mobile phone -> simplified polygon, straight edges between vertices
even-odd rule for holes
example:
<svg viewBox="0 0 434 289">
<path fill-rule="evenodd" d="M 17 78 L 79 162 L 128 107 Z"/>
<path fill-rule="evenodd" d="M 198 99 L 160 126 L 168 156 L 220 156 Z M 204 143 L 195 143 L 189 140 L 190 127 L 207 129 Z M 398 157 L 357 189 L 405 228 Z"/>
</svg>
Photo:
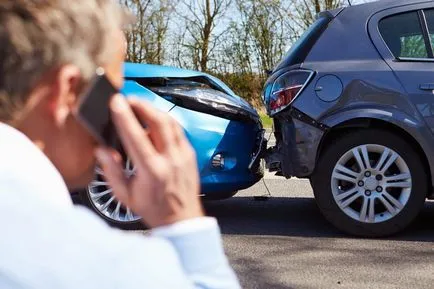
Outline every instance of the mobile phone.
<svg viewBox="0 0 434 289">
<path fill-rule="evenodd" d="M 80 122 L 101 145 L 117 148 L 119 143 L 115 127 L 112 121 L 109 105 L 110 99 L 120 91 L 110 82 L 102 68 L 98 68 L 94 77 L 80 98 L 76 113 L 76 117 Z"/>
</svg>

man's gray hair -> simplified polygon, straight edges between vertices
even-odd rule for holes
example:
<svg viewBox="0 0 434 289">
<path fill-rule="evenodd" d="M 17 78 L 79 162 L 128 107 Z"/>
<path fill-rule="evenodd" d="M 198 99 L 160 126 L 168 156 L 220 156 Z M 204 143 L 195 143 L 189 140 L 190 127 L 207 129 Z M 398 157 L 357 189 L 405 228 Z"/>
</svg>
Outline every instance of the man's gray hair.
<svg viewBox="0 0 434 289">
<path fill-rule="evenodd" d="M 114 33 L 123 27 L 127 18 L 124 10 L 113 0 L 0 0 L 0 121 L 8 121 L 12 119 L 14 113 L 26 103 L 27 97 L 45 75 L 51 71 L 66 64 L 75 64 L 81 71 L 84 82 L 89 81 L 98 66 L 102 66 L 109 61 L 115 51 L 110 43 L 113 39 Z"/>
</svg>

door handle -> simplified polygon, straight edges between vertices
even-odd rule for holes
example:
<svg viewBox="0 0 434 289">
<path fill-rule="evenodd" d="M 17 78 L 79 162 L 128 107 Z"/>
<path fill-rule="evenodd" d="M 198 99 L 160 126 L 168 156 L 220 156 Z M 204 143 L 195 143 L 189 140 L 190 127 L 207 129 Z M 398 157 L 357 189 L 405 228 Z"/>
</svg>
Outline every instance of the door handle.
<svg viewBox="0 0 434 289">
<path fill-rule="evenodd" d="M 427 84 L 422 84 L 420 85 L 420 89 L 423 90 L 434 91 L 434 83 L 425 83 Z"/>
</svg>

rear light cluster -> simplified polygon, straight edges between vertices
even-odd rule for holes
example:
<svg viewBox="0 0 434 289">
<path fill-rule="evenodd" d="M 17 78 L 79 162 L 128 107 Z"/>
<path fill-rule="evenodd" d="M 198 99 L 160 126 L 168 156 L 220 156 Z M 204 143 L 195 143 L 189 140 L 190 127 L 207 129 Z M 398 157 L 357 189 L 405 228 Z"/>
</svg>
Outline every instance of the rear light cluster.
<svg viewBox="0 0 434 289">
<path fill-rule="evenodd" d="M 270 104 L 270 109 L 273 111 L 277 110 L 282 107 L 287 106 L 292 102 L 300 91 L 303 86 L 304 85 L 297 85 L 282 89 L 279 91 L 273 93 L 273 99 L 271 99 Z"/>
<path fill-rule="evenodd" d="M 314 73 L 312 71 L 304 70 L 294 70 L 285 73 L 278 77 L 274 82 L 269 100 L 268 107 L 271 115 L 274 115 L 288 107 L 300 94 L 308 83 L 312 77 Z"/>
</svg>

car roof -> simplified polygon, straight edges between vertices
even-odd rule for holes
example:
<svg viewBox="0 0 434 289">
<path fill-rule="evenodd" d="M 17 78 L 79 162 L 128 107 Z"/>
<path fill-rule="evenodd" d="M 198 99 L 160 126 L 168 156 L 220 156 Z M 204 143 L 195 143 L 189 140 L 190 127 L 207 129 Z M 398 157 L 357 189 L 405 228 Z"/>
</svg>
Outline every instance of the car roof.
<svg viewBox="0 0 434 289">
<path fill-rule="evenodd" d="M 371 2 L 350 6 L 352 7 L 345 8 L 349 10 L 355 9 L 359 10 L 360 9 L 365 9 L 371 12 L 370 14 L 373 14 L 382 10 L 391 8 L 396 7 L 415 4 L 432 2 L 434 1 L 424 0 L 381 0 L 377 1 Z"/>
<path fill-rule="evenodd" d="M 351 60 L 364 61 L 367 63 L 373 60 L 378 60 L 380 56 L 377 49 L 373 44 L 367 28 L 369 21 L 373 15 L 385 10 L 412 5 L 426 3 L 431 5 L 434 1 L 422 0 L 381 0 L 379 1 L 356 5 L 337 11 L 337 10 L 326 12 L 329 16 L 336 12 L 337 15 L 317 41 L 302 65 L 309 70 L 311 64 L 314 69 L 318 63 L 331 63 L 334 61 Z M 339 43 L 342 45 L 335 45 Z"/>
</svg>

